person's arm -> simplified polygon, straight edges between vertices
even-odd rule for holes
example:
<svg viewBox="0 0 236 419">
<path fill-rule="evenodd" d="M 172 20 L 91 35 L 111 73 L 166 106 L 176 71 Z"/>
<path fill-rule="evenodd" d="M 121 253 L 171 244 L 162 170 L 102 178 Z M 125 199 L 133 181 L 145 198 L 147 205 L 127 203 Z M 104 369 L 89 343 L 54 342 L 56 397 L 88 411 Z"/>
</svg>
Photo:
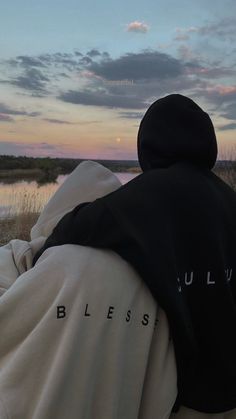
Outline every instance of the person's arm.
<svg viewBox="0 0 236 419">
<path fill-rule="evenodd" d="M 84 245 L 102 248 L 118 249 L 121 244 L 122 234 L 121 229 L 118 225 L 111 212 L 99 198 L 90 203 L 83 203 L 77 206 L 71 211 L 64 215 L 46 241 L 44 245 L 35 255 L 33 261 L 33 266 L 45 250 L 50 247 L 66 244 L 75 244 Z"/>
</svg>

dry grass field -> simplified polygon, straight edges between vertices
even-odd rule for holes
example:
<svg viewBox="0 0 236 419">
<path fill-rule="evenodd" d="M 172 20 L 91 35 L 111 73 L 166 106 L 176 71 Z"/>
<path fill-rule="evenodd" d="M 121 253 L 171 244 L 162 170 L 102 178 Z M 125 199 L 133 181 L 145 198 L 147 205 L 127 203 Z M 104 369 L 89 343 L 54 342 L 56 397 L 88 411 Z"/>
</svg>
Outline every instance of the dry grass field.
<svg viewBox="0 0 236 419">
<path fill-rule="evenodd" d="M 0 219 L 0 246 L 5 244 L 12 239 L 30 240 L 30 231 L 32 227 L 36 222 L 42 208 L 42 206 L 38 198 L 37 193 L 30 193 L 25 190 L 21 192 L 16 192 L 13 190 L 11 199 L 12 205 L 9 209 L 4 219 Z M 12 212 L 12 208 L 17 208 L 17 213 L 13 214 Z"/>
</svg>

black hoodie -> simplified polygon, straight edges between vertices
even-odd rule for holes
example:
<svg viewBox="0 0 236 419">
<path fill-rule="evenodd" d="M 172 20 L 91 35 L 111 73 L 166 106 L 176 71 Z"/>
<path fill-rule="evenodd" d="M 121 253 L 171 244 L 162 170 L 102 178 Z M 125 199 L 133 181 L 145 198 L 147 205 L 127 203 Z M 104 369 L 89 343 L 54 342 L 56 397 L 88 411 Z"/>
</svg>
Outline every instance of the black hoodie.
<svg viewBox="0 0 236 419">
<path fill-rule="evenodd" d="M 62 218 L 41 250 L 34 259 L 34 263 L 47 247 L 69 243 L 112 249 L 134 266 L 147 285 L 158 303 L 166 312 L 174 345 L 177 366 L 178 388 L 178 396 L 173 411 L 177 411 L 180 405 L 208 413 L 219 413 L 236 408 L 236 196 L 235 192 L 211 171 L 217 157 L 217 147 L 214 129 L 208 114 L 204 112 L 190 99 L 180 95 L 170 95 L 156 101 L 149 107 L 140 124 L 138 135 L 138 153 L 140 164 L 144 172 L 117 190 L 91 203 L 80 204 Z"/>
</svg>

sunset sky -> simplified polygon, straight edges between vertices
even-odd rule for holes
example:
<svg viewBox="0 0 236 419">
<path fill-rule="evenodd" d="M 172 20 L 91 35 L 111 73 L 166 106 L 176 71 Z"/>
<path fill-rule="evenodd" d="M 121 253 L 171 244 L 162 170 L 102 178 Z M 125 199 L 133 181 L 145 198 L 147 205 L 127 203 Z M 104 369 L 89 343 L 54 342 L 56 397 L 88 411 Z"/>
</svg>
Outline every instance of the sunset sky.
<svg viewBox="0 0 236 419">
<path fill-rule="evenodd" d="M 173 93 L 179 93 L 189 96 L 211 115 L 216 132 L 221 158 L 228 157 L 236 145 L 236 0 L 151 0 L 146 3 L 138 0 L 122 1 L 104 0 L 96 1 L 54 0 L 12 0 L 1 2 L 0 25 L 0 154 L 12 154 L 16 155 L 113 159 L 137 159 L 136 141 L 140 120 L 151 103 L 162 96 Z"/>
</svg>

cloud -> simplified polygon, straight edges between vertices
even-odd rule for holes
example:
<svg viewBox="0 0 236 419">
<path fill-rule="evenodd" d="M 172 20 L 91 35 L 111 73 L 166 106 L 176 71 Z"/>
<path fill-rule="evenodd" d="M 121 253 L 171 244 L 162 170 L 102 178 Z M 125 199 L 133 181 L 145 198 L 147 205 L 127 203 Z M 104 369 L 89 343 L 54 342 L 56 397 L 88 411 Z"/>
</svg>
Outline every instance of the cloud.
<svg viewBox="0 0 236 419">
<path fill-rule="evenodd" d="M 133 21 L 126 25 L 126 29 L 128 32 L 132 32 L 145 33 L 148 31 L 149 27 L 148 25 L 142 22 L 138 21 Z"/>
<path fill-rule="evenodd" d="M 1 114 L 0 112 L 0 122 L 14 122 L 14 119 L 8 115 L 4 114 Z"/>
<path fill-rule="evenodd" d="M 46 95 L 50 94 L 50 87 L 53 89 L 58 88 L 54 83 L 58 81 L 68 79 L 73 75 L 86 69 L 87 66 L 93 64 L 93 58 L 100 58 L 105 61 L 110 59 L 109 53 L 105 51 L 101 52 L 97 49 L 89 49 L 86 56 L 77 51 L 71 53 L 57 52 L 52 54 L 47 53 L 36 56 L 21 55 L 11 59 L 0 61 L 3 70 L 5 67 L 5 80 L 0 80 L 0 83 L 7 84 L 18 87 L 23 90 L 30 92 L 32 97 L 43 97 Z"/>
<path fill-rule="evenodd" d="M 234 98 L 235 101 L 232 103 L 230 103 L 225 106 L 224 107 L 222 116 L 227 119 L 234 120 L 236 120 L 236 95 Z"/>
<path fill-rule="evenodd" d="M 205 36 L 212 35 L 217 36 L 220 38 L 234 37 L 235 39 L 236 33 L 236 17 L 228 17 L 220 20 L 218 22 L 210 23 L 204 26 L 198 28 L 198 33 L 201 35 Z"/>
<path fill-rule="evenodd" d="M 217 130 L 223 131 L 227 130 L 231 130 L 236 129 L 236 123 L 229 123 L 231 124 L 227 124 L 217 128 L 219 129 Z"/>
<path fill-rule="evenodd" d="M 60 75 L 58 76 L 60 76 L 64 78 L 71 78 L 68 76 L 69 75 L 63 72 L 58 74 Z"/>
<path fill-rule="evenodd" d="M 185 73 L 189 75 L 197 75 L 205 79 L 214 79 L 231 76 L 235 76 L 236 74 L 236 70 L 231 68 L 232 67 L 223 67 L 225 66 L 219 67 L 207 67 L 197 63 L 193 61 L 189 63 L 187 62 L 185 65 Z"/>
<path fill-rule="evenodd" d="M 23 89 L 31 91 L 35 93 L 43 94 L 47 94 L 48 93 L 46 89 L 46 82 L 50 82 L 49 78 L 44 75 L 40 70 L 33 68 L 26 68 L 24 73 L 8 81 L 9 84 L 14 85 Z"/>
<path fill-rule="evenodd" d="M 109 52 L 101 52 L 96 48 L 90 50 L 85 54 L 83 54 L 78 51 L 71 53 L 57 52 L 49 54 L 50 53 L 41 54 L 37 56 L 18 56 L 13 59 L 2 61 L 9 65 L 10 67 L 14 68 L 18 67 L 19 68 L 28 69 L 40 67 L 45 70 L 45 71 L 51 67 L 57 68 L 61 67 L 65 68 L 69 70 L 79 69 L 81 68 L 81 64 L 84 65 L 92 62 L 92 58 L 100 56 L 104 58 L 109 58 Z"/>
<path fill-rule="evenodd" d="M 40 115 L 40 112 L 28 112 L 24 110 L 19 110 L 13 109 L 2 103 L 0 103 L 0 112 L 1 114 L 12 115 L 24 115 L 32 117 L 35 117 Z"/>
<path fill-rule="evenodd" d="M 170 77 L 176 77 L 183 73 L 183 65 L 179 60 L 167 54 L 161 52 L 149 50 L 144 50 L 143 52 L 137 53 L 127 53 L 116 59 L 102 60 L 98 63 L 94 62 L 89 65 L 87 69 L 108 80 L 115 80 L 130 79 L 134 80 L 151 79 L 164 79 Z"/>
<path fill-rule="evenodd" d="M 79 63 L 83 65 L 87 65 L 93 62 L 93 61 L 90 57 L 86 56 L 85 56 L 81 58 L 79 62 Z"/>
<path fill-rule="evenodd" d="M 176 35 L 174 40 L 178 41 L 187 40 L 189 39 L 191 34 L 195 33 L 201 36 L 212 36 L 217 37 L 222 40 L 234 40 L 236 36 L 236 17 L 226 17 L 214 22 L 208 23 L 202 26 L 197 27 L 181 28 L 176 28 Z"/>
<path fill-rule="evenodd" d="M 96 49 L 90 49 L 92 50 L 88 51 L 86 55 L 88 55 L 90 57 L 99 56 L 102 54 Z"/>
<path fill-rule="evenodd" d="M 208 78 L 212 79 L 219 78 L 227 76 L 233 76 L 236 74 L 236 70 L 233 69 L 228 67 L 220 67 L 216 68 L 201 68 L 198 74 L 202 76 L 200 77 Z"/>
<path fill-rule="evenodd" d="M 215 103 L 219 105 L 221 105 L 225 103 L 231 102 L 236 100 L 236 86 L 218 85 L 209 84 L 201 93 L 201 90 L 196 92 L 199 93 L 205 94 L 205 97 L 209 99 Z"/>
<path fill-rule="evenodd" d="M 16 56 L 15 62 L 16 62 L 24 67 L 46 67 L 44 63 L 38 58 L 27 56 L 18 56 L 17 58 Z"/>
<path fill-rule="evenodd" d="M 75 104 L 106 107 L 108 108 L 139 109 L 145 109 L 150 103 L 163 95 L 194 88 L 205 89 L 206 83 L 198 78 L 188 77 L 187 69 L 200 67 L 196 60 L 192 61 L 190 60 L 186 63 L 167 54 L 161 52 L 150 50 L 145 50 L 138 53 L 128 53 L 116 59 L 102 59 L 98 62 L 93 62 L 86 67 L 86 71 L 80 73 L 88 83 L 85 88 L 76 90 L 76 89 L 66 91 L 60 94 L 58 98 L 63 101 Z M 123 115 L 123 117 L 132 118 L 132 113 Z"/>
<path fill-rule="evenodd" d="M 182 32 L 178 33 L 175 37 L 174 40 L 180 41 L 184 41 L 189 40 L 189 35 L 185 33 L 180 33 Z"/>
<path fill-rule="evenodd" d="M 139 95 L 144 88 L 143 84 L 148 84 L 147 91 L 149 90 L 150 83 L 154 81 L 157 92 L 163 89 L 159 86 L 159 81 L 169 80 L 173 80 L 185 74 L 184 62 L 165 53 L 149 49 L 146 49 L 138 53 L 126 53 L 117 58 L 112 59 L 106 51 L 101 52 L 96 49 L 92 49 L 87 52 L 87 56 L 77 58 L 75 54 L 60 53 L 50 54 L 42 54 L 36 57 L 18 56 L 17 60 L 20 73 L 11 77 L 6 82 L 23 90 L 30 92 L 32 97 L 43 97 L 50 94 L 50 87 L 55 86 L 55 82 L 59 77 L 64 79 L 69 77 L 71 72 L 75 75 L 75 70 L 77 75 L 87 81 L 87 86 L 94 87 L 93 92 L 84 90 L 77 92 L 75 100 L 75 93 L 66 92 L 58 97 L 65 101 L 81 101 L 83 99 L 85 104 L 90 103 L 107 103 L 107 107 L 122 107 L 126 108 L 130 104 L 131 108 L 140 109 L 143 105 L 143 93 L 141 97 L 141 104 L 139 104 L 140 100 L 136 95 L 136 90 Z M 106 93 L 104 99 L 100 98 L 102 92 Z M 94 61 L 90 56 L 96 56 L 97 61 Z M 66 73 L 62 70 L 66 69 L 70 71 Z M 101 82 L 105 88 L 101 90 Z M 126 96 L 123 100 L 120 96 L 122 95 Z M 115 83 L 107 85 L 111 81 Z M 40 68 L 39 61 L 42 65 Z"/>
<path fill-rule="evenodd" d="M 221 116 L 227 119 L 236 120 L 236 86 L 231 86 L 217 85 L 209 84 L 204 87 L 196 88 L 193 94 L 193 96 L 199 97 L 203 97 L 206 101 L 214 106 L 212 110 L 213 112 L 217 112 Z"/>
<path fill-rule="evenodd" d="M 119 114 L 121 118 L 136 119 L 137 119 L 141 120 L 144 115 L 144 113 L 140 112 L 134 112 L 122 111 L 124 112 L 120 112 Z"/>
<path fill-rule="evenodd" d="M 34 97 L 45 97 L 53 92 L 55 98 L 67 103 L 89 106 L 98 106 L 110 109 L 120 109 L 125 111 L 117 113 L 119 117 L 130 119 L 141 119 L 142 112 L 135 112 L 146 108 L 157 99 L 171 93 L 181 93 L 198 98 L 203 98 L 214 107 L 212 111 L 226 115 L 227 119 L 233 112 L 225 106 L 236 102 L 236 89 L 235 85 L 214 84 L 214 79 L 225 77 L 229 78 L 235 76 L 236 70 L 232 67 L 221 64 L 219 60 L 210 63 L 208 58 L 204 60 L 187 45 L 180 45 L 177 50 L 179 55 L 177 58 L 170 54 L 148 48 L 135 53 L 128 52 L 113 59 L 108 52 L 92 48 L 84 55 L 78 51 L 71 53 L 58 52 L 51 54 L 43 54 L 33 57 L 23 55 L 19 56 L 9 64 L 8 81 L 2 81 L 18 87 L 23 91 L 28 92 Z M 12 116 L 16 115 L 39 116 L 38 112 L 28 112 L 24 109 L 15 110 L 0 104 L 0 113 Z M 54 124 L 79 124 L 83 122 L 72 122 L 56 118 L 45 118 L 46 122 Z M 70 78 L 74 83 L 75 78 L 80 79 L 80 88 L 70 87 Z M 186 29 L 188 35 L 195 32 L 199 34 L 199 28 L 191 27 Z M 183 29 L 179 28 L 177 34 L 182 35 Z M 56 86 L 57 80 L 61 80 L 62 85 Z M 66 87 L 62 90 L 63 82 Z M 84 123 L 96 123 L 101 121 Z"/>
<path fill-rule="evenodd" d="M 177 50 L 179 58 L 182 60 L 192 60 L 198 58 L 189 46 L 185 45 L 180 45 Z"/>
<path fill-rule="evenodd" d="M 130 108 L 137 109 L 146 108 L 146 103 L 139 98 L 134 96 L 127 96 L 111 94 L 98 91 L 91 91 L 87 90 L 76 91 L 70 90 L 60 95 L 59 99 L 65 102 L 76 104 L 95 106 L 105 107 L 112 108 Z"/>
<path fill-rule="evenodd" d="M 48 90 L 50 84 L 63 77 L 63 79 L 68 76 L 65 72 L 67 69 L 70 73 L 84 67 L 85 61 L 89 63 L 93 61 L 88 57 L 84 57 L 82 64 L 75 54 L 57 52 L 52 54 L 43 54 L 36 56 L 18 56 L 13 59 L 3 61 L 0 63 L 6 67 L 6 80 L 1 80 L 0 82 L 9 84 L 30 92 L 35 97 L 42 97 L 50 92 Z"/>
<path fill-rule="evenodd" d="M 101 123 L 102 121 L 100 120 L 81 121 L 79 122 L 72 122 L 64 120 L 57 119 L 53 118 L 44 118 L 43 120 L 50 123 L 60 124 L 73 125 L 87 125 L 97 123 Z"/>
<path fill-rule="evenodd" d="M 118 85 L 116 86 L 109 86 L 105 89 L 98 86 L 92 89 L 88 88 L 81 90 L 70 90 L 61 94 L 58 98 L 63 101 L 75 104 L 106 107 L 111 109 L 114 108 L 120 108 L 126 110 L 130 109 L 131 110 L 146 109 L 152 102 L 165 95 L 173 93 L 180 93 L 184 94 L 184 91 L 198 89 L 202 92 L 206 86 L 206 82 L 191 79 L 183 75 L 183 76 L 170 79 L 162 80 L 161 83 L 157 80 L 144 80 L 129 86 Z"/>
<path fill-rule="evenodd" d="M 74 125 L 74 123 L 72 122 L 67 121 L 58 119 L 50 118 L 44 118 L 43 120 L 50 123 L 63 124 Z"/>
<path fill-rule="evenodd" d="M 44 67 L 49 66 L 54 66 L 59 67 L 61 66 L 70 70 L 71 68 L 78 67 L 78 62 L 76 58 L 75 60 L 74 54 L 70 53 L 55 52 L 57 53 L 47 54 L 42 54 L 35 58 L 31 57 L 28 58 L 30 58 L 29 63 L 30 67 L 34 66 L 30 64 L 30 61 L 35 59 L 39 61 Z"/>
<path fill-rule="evenodd" d="M 52 55 L 51 54 L 50 60 L 51 58 L 51 65 L 57 68 L 61 68 L 66 69 L 70 71 L 80 68 L 79 63 L 80 62 L 73 58 L 72 54 L 65 54 L 57 53 Z"/>
<path fill-rule="evenodd" d="M 103 58 L 108 59 L 110 58 L 110 54 L 107 52 L 103 52 L 102 54 Z"/>
<path fill-rule="evenodd" d="M 83 56 L 83 54 L 78 51 L 76 51 L 73 53 L 77 56 Z"/>
<path fill-rule="evenodd" d="M 192 27 L 188 28 L 176 28 L 176 35 L 174 39 L 174 40 L 179 41 L 188 40 L 190 38 L 190 34 L 193 33 L 195 33 L 199 31 L 199 28 L 195 27 Z"/>
</svg>

